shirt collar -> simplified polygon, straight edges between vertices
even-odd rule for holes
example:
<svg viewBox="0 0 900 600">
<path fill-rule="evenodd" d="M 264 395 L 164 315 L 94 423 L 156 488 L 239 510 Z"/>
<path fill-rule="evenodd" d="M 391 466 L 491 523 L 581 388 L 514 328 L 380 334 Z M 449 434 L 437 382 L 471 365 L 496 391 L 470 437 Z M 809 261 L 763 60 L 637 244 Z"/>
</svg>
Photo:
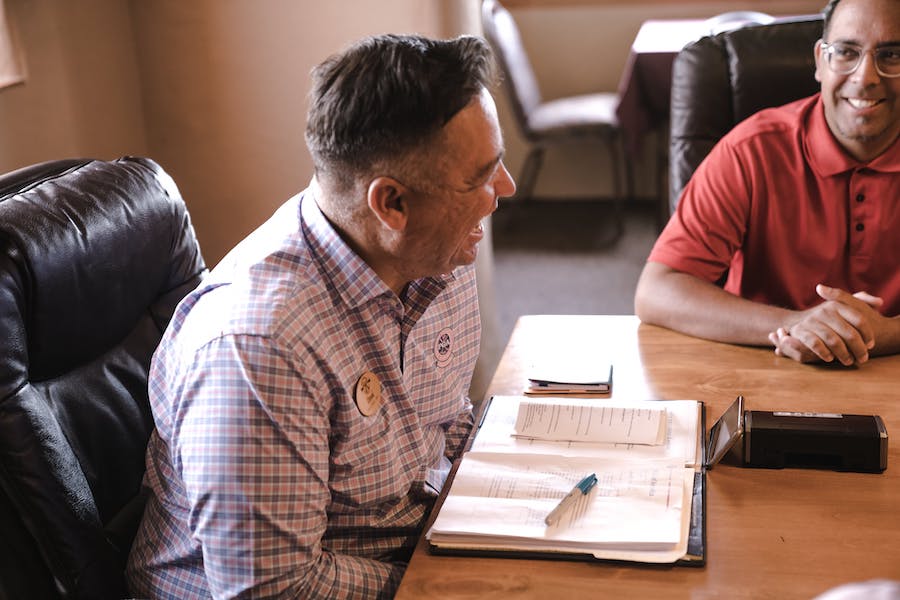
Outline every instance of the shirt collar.
<svg viewBox="0 0 900 600">
<path fill-rule="evenodd" d="M 863 163 L 850 156 L 837 141 L 828 126 L 825 118 L 823 101 L 819 92 L 807 107 L 807 113 L 803 120 L 805 125 L 803 136 L 804 150 L 811 166 L 818 175 L 824 177 L 832 176 L 863 166 L 873 171 L 884 172 L 900 172 L 900 139 L 896 140 L 890 148 L 868 163 Z"/>
<path fill-rule="evenodd" d="M 326 277 L 330 280 L 340 296 L 349 307 L 356 307 L 384 295 L 395 298 L 395 294 L 378 276 L 371 267 L 348 246 L 322 212 L 317 203 L 312 186 L 301 194 L 299 209 L 302 233 Z M 424 278 L 411 283 L 411 287 L 432 291 L 434 296 L 456 278 L 452 272 L 441 276 Z"/>
</svg>

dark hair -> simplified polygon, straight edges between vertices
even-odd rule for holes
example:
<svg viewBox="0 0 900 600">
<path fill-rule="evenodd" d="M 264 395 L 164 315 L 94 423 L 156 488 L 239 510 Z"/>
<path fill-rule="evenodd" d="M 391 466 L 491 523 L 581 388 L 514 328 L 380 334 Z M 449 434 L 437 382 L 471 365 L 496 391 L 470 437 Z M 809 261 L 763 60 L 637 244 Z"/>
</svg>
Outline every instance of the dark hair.
<svg viewBox="0 0 900 600">
<path fill-rule="evenodd" d="M 497 79 L 492 54 L 486 42 L 479 37 L 463 36 L 450 40 L 435 40 L 413 35 L 383 35 L 363 39 L 341 53 L 330 57 L 312 71 L 313 82 L 306 132 L 306 140 L 318 175 L 325 175 L 346 190 L 360 174 L 366 174 L 376 165 L 403 157 L 433 140 L 444 125 L 485 87 L 491 87 Z"/>
<path fill-rule="evenodd" d="M 829 0 L 826 6 L 822 9 L 823 21 L 823 39 L 825 39 L 827 35 L 829 30 L 832 17 L 835 9 L 840 0 Z"/>
</svg>

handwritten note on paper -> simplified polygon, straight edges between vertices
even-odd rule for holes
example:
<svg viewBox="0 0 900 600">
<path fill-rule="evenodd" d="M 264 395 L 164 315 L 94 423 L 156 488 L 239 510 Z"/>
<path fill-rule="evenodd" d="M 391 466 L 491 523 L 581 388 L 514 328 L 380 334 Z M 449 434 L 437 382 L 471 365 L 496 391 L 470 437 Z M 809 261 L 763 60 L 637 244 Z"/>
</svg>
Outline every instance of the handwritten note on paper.
<svg viewBox="0 0 900 600">
<path fill-rule="evenodd" d="M 659 445 L 665 441 L 667 420 L 665 409 L 618 407 L 532 402 L 522 401 L 519 406 L 514 432 L 516 436 L 552 441 L 596 442 Z"/>
</svg>

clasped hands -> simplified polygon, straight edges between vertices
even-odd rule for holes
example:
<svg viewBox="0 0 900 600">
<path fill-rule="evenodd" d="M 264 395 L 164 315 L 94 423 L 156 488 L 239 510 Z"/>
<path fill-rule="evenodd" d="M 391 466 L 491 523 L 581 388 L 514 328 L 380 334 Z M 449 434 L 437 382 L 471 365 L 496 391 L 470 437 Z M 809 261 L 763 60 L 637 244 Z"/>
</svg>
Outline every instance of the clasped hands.
<svg viewBox="0 0 900 600">
<path fill-rule="evenodd" d="M 876 335 L 889 320 L 877 311 L 884 301 L 865 292 L 852 293 L 820 284 L 816 288 L 816 292 L 824 300 L 820 305 L 795 313 L 793 322 L 770 333 L 768 337 L 775 348 L 776 355 L 783 356 L 805 363 L 820 361 L 829 362 L 836 360 L 846 366 L 863 364 L 869 357 L 869 351 L 874 348 Z"/>
</svg>

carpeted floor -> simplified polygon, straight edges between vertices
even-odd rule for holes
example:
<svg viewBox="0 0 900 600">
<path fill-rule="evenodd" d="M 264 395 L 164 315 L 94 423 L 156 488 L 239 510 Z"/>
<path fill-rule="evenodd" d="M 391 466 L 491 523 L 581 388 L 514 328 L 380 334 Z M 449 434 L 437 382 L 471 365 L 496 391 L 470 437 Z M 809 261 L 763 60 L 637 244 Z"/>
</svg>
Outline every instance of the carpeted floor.
<svg viewBox="0 0 900 600">
<path fill-rule="evenodd" d="M 489 285 L 489 289 L 480 289 L 483 315 L 489 320 L 484 323 L 481 353 L 470 390 L 470 397 L 477 401 L 483 396 L 517 318 L 524 314 L 632 314 L 634 290 L 643 265 L 657 234 L 654 210 L 648 205 L 631 205 L 624 211 L 620 236 L 612 204 L 601 202 L 551 200 L 517 201 L 501 201 L 500 209 L 492 216 L 493 266 L 482 266 L 488 271 L 479 275 L 480 286 Z"/>
<path fill-rule="evenodd" d="M 633 314 L 633 293 L 640 272 L 657 234 L 653 210 L 648 205 L 631 205 L 624 212 L 622 234 L 617 238 L 614 211 L 610 204 L 601 202 L 548 200 L 528 202 L 504 201 L 493 217 L 494 280 L 500 338 L 506 342 L 518 316 L 524 314 Z"/>
</svg>

